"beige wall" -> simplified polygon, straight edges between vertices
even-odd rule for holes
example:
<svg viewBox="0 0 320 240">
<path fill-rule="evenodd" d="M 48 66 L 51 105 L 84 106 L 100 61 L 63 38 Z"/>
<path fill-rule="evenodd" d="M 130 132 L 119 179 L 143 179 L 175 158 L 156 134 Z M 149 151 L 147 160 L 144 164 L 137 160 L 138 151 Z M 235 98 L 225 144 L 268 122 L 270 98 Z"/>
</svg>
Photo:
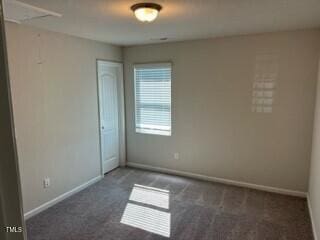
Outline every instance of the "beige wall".
<svg viewBox="0 0 320 240">
<path fill-rule="evenodd" d="M 96 58 L 121 61 L 122 53 L 120 48 L 104 44 L 15 24 L 7 24 L 7 30 L 9 65 L 11 76 L 14 112 L 19 159 L 22 183 L 24 210 L 27 212 L 52 199 L 78 186 L 95 177 L 100 175 L 97 92 L 96 79 Z M 43 189 L 43 180 L 47 175 L 51 180 L 51 188 Z"/>
<path fill-rule="evenodd" d="M 310 207 L 312 211 L 312 215 L 314 222 L 314 230 L 319 239 L 320 236 L 320 61 L 319 64 L 319 72 L 318 77 L 317 94 L 315 112 L 314 125 L 313 142 L 311 160 L 310 174 L 309 191 L 309 201 Z"/>
<path fill-rule="evenodd" d="M 299 191 L 307 191 L 312 133 L 313 116 L 320 32 L 310 30 L 224 38 L 197 41 L 130 47 L 124 49 L 127 132 L 127 161 L 132 162 L 217 177 Z M 172 137 L 137 134 L 134 128 L 134 114 L 133 63 L 168 61 L 173 61 L 172 92 L 173 126 Z M 278 57 L 279 67 L 273 114 L 251 113 L 252 87 L 255 71 L 255 63 L 256 55 L 270 54 Z M 180 160 L 173 160 L 174 152 L 180 152 Z"/>
</svg>

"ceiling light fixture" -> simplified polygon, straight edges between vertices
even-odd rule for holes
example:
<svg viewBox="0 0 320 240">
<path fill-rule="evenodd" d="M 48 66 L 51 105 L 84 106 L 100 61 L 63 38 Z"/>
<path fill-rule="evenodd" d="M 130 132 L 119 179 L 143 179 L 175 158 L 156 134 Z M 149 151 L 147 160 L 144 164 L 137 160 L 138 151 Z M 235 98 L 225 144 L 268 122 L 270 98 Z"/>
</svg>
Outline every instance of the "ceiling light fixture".
<svg viewBox="0 0 320 240">
<path fill-rule="evenodd" d="M 131 6 L 131 9 L 134 13 L 136 17 L 139 21 L 146 22 L 150 22 L 154 21 L 157 17 L 159 13 L 162 8 L 162 6 L 158 4 L 154 3 L 139 3 L 137 4 L 133 4 L 135 5 Z"/>
</svg>

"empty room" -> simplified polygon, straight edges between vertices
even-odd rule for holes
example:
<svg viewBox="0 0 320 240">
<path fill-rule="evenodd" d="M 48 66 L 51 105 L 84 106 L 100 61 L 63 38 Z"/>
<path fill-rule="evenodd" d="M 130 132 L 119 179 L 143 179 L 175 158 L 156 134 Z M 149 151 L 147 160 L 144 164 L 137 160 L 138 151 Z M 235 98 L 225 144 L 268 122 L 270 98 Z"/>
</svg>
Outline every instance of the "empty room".
<svg viewBox="0 0 320 240">
<path fill-rule="evenodd" d="M 4 0 L 0 2 L 1 23 L 0 82 L 0 240 L 141 240 L 170 239 L 180 240 L 320 240 L 320 0 L 153 0 L 147 1 L 125 0 Z"/>
</svg>

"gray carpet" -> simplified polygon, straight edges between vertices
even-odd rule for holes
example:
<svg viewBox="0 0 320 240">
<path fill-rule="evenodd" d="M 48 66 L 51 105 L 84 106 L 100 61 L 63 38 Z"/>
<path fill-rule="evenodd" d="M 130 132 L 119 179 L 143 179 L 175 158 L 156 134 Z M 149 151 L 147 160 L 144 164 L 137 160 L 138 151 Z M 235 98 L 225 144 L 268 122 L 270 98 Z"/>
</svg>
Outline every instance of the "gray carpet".
<svg viewBox="0 0 320 240">
<path fill-rule="evenodd" d="M 122 168 L 107 174 L 103 180 L 41 213 L 27 221 L 28 240 L 35 240 L 145 240 L 161 239 L 206 240 L 308 240 L 313 239 L 306 201 L 305 199 L 286 196 L 243 188 L 150 172 L 127 168 Z"/>
</svg>

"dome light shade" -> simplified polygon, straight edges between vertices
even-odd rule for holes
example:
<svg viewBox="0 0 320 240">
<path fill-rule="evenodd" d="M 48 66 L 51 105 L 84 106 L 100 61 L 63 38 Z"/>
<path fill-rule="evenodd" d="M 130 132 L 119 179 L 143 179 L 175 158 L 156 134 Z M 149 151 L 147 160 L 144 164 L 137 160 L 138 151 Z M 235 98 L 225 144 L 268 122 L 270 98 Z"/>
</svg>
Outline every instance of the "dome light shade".
<svg viewBox="0 0 320 240">
<path fill-rule="evenodd" d="M 157 17 L 159 13 L 162 8 L 160 5 L 153 3 L 139 3 L 132 6 L 131 5 L 131 9 L 134 13 L 136 17 L 139 21 L 146 22 L 150 22 L 154 21 Z"/>
</svg>

